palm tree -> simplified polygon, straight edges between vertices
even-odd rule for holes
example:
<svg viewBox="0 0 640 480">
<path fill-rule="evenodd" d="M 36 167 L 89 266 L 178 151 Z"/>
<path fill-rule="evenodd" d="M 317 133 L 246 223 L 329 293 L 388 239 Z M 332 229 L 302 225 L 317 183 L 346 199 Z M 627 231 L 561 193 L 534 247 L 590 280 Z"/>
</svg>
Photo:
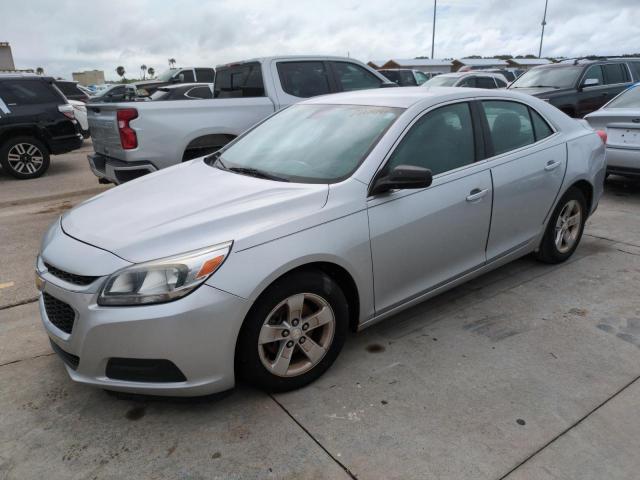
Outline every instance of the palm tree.
<svg viewBox="0 0 640 480">
<path fill-rule="evenodd" d="M 143 74 L 143 80 L 147 79 L 146 78 L 147 65 L 143 64 L 140 66 L 140 68 Z"/>
<path fill-rule="evenodd" d="M 125 70 L 126 69 L 122 66 L 118 66 L 116 69 L 116 73 L 121 77 L 121 81 L 124 80 Z"/>
<path fill-rule="evenodd" d="M 171 58 L 169 59 L 168 60 L 170 69 L 174 67 L 176 62 L 175 58 Z"/>
<path fill-rule="evenodd" d="M 43 75 L 44 73 L 44 69 L 41 67 L 37 67 L 36 72 L 37 75 Z"/>
<path fill-rule="evenodd" d="M 150 78 L 153 78 L 155 74 L 155 69 L 153 67 L 149 67 L 147 70 L 148 75 L 149 73 Z"/>
</svg>

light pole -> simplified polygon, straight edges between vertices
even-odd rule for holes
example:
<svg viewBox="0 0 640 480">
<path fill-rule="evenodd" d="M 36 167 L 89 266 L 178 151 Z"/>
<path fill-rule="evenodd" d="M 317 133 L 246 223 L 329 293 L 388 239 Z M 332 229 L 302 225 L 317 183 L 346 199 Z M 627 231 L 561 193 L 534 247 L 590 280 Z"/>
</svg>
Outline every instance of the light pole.
<svg viewBox="0 0 640 480">
<path fill-rule="evenodd" d="M 434 48 L 435 36 L 436 16 L 436 10 L 437 0 L 434 0 L 433 15 L 432 37 L 431 58 L 432 60 L 434 57 Z"/>
<path fill-rule="evenodd" d="M 544 33 L 546 22 L 546 18 L 547 10 L 548 0 L 545 0 L 545 6 L 543 18 L 542 23 L 541 22 L 542 28 L 540 42 L 538 58 L 541 58 L 542 47 L 543 41 Z"/>
</svg>

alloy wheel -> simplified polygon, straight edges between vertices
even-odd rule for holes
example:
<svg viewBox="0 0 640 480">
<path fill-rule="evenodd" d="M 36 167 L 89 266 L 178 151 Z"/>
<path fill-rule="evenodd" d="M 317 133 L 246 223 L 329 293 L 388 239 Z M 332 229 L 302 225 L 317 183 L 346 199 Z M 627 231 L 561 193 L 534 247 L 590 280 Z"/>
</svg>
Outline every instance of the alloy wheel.
<svg viewBox="0 0 640 480">
<path fill-rule="evenodd" d="M 334 337 L 336 322 L 335 315 L 329 303 L 325 299 L 318 295 L 310 293 L 300 293 L 289 297 L 282 301 L 270 312 L 261 328 L 258 340 L 258 349 L 259 357 L 264 367 L 274 375 L 282 377 L 291 377 L 303 374 L 316 366 L 326 354 L 330 347 Z"/>
<path fill-rule="evenodd" d="M 16 172 L 22 174 L 33 174 L 39 171 L 43 166 L 44 160 L 44 156 L 41 150 L 36 146 L 32 144 L 24 142 L 20 142 L 12 146 L 8 153 L 7 158 L 9 166 Z"/>
<path fill-rule="evenodd" d="M 565 253 L 572 249 L 579 237 L 582 220 L 582 209 L 580 203 L 575 200 L 569 200 L 562 209 L 556 221 L 554 239 L 555 245 L 559 253 Z"/>
</svg>

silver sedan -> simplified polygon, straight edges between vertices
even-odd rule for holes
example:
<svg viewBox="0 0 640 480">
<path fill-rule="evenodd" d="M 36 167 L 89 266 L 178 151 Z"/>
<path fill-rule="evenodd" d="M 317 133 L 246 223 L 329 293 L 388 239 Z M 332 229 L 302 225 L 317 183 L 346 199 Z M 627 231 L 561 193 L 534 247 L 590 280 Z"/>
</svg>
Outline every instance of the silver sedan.
<svg viewBox="0 0 640 480">
<path fill-rule="evenodd" d="M 607 165 L 607 172 L 620 175 L 634 177 L 640 177 L 640 84 L 635 84 L 614 98 L 600 109 L 586 116 L 585 119 L 593 128 L 605 131 L 607 135 L 606 153 Z"/>
<path fill-rule="evenodd" d="M 318 378 L 336 361 L 349 329 L 360 330 L 443 291 L 532 252 L 545 263 L 565 262 L 578 246 L 586 218 L 594 212 L 600 199 L 605 172 L 604 147 L 599 136 L 541 100 L 508 91 L 412 87 L 347 93 L 310 99 L 275 114 L 215 154 L 151 174 L 96 196 L 63 215 L 45 235 L 36 265 L 42 320 L 52 344 L 73 380 L 113 390 L 164 395 L 203 395 L 234 387 L 237 376 L 267 390 L 280 391 L 301 387 Z"/>
</svg>

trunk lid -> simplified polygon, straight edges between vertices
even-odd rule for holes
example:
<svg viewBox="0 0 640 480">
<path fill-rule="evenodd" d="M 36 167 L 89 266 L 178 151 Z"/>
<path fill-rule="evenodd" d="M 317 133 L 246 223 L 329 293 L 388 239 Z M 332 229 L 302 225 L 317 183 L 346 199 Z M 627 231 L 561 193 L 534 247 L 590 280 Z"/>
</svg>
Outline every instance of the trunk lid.
<svg viewBox="0 0 640 480">
<path fill-rule="evenodd" d="M 111 157 L 122 158 L 124 151 L 121 145 L 117 122 L 117 110 L 120 108 L 130 108 L 136 104 L 129 103 L 122 105 L 117 103 L 109 104 L 91 104 L 87 105 L 87 112 L 88 122 L 91 133 L 93 147 L 96 153 Z M 132 120 L 132 125 L 136 120 Z"/>
</svg>

